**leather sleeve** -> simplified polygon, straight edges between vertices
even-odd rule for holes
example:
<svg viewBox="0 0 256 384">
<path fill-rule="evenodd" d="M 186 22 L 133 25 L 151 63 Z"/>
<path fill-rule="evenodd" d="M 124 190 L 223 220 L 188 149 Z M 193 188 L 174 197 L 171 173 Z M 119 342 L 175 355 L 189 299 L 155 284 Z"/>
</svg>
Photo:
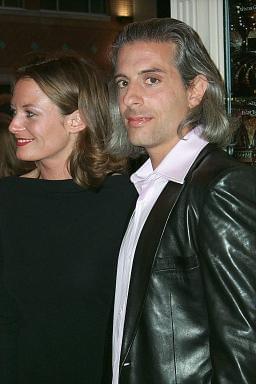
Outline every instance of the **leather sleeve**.
<svg viewBox="0 0 256 384">
<path fill-rule="evenodd" d="M 224 172 L 213 181 L 208 191 L 205 191 L 205 197 L 201 210 L 199 222 L 199 252 L 209 319 L 210 354 L 213 368 L 212 384 L 251 384 L 256 383 L 256 170 L 249 166 L 238 165 L 228 173 Z"/>
</svg>

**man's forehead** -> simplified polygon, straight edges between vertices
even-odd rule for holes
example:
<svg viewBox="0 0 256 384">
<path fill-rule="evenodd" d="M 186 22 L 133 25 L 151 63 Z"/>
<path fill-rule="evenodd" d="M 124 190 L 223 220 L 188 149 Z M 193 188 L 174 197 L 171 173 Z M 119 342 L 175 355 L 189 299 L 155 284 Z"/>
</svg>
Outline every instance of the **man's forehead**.
<svg viewBox="0 0 256 384">
<path fill-rule="evenodd" d="M 141 46 L 155 47 L 155 49 L 161 49 L 162 47 L 166 47 L 166 49 L 170 49 L 172 52 L 176 51 L 176 44 L 172 41 L 165 41 L 147 40 L 139 39 L 137 40 L 125 42 L 123 45 L 121 45 L 118 51 L 117 56 L 120 55 L 120 51 L 121 53 L 123 49 L 130 48 L 131 50 Z"/>
<path fill-rule="evenodd" d="M 130 42 L 123 45 L 118 52 L 116 66 L 115 74 L 118 74 L 121 70 L 121 72 L 126 69 L 133 70 L 141 74 L 148 72 L 157 72 L 164 71 L 165 66 L 169 65 L 174 64 L 175 45 L 173 43 L 165 42 L 148 41 L 138 40 L 139 41 Z"/>
</svg>

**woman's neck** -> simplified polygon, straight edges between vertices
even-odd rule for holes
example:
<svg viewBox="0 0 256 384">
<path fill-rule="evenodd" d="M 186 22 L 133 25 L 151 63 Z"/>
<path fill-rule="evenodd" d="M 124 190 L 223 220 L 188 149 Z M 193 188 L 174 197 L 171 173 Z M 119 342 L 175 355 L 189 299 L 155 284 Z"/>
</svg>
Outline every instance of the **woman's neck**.
<svg viewBox="0 0 256 384">
<path fill-rule="evenodd" d="M 64 169 L 56 168 L 51 168 L 45 167 L 40 164 L 38 167 L 26 174 L 21 176 L 21 177 L 32 178 L 42 179 L 49 180 L 63 180 L 70 179 L 72 178 L 68 171 L 66 167 Z"/>
</svg>

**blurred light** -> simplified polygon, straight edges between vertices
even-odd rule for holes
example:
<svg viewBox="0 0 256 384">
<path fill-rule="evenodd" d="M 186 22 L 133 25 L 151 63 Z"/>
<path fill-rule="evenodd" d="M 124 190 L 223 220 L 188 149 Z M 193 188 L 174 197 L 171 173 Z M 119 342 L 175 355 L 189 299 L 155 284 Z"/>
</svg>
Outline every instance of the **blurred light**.
<svg viewBox="0 0 256 384">
<path fill-rule="evenodd" d="M 114 14 L 118 17 L 132 17 L 133 15 L 133 1 L 129 0 L 117 0 L 113 2 L 113 8 Z"/>
</svg>

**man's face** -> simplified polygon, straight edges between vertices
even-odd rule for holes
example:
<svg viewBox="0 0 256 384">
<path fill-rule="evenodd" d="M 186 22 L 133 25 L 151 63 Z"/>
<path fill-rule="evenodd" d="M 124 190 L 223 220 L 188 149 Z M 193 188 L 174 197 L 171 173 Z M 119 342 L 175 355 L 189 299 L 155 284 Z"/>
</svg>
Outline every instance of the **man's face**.
<svg viewBox="0 0 256 384">
<path fill-rule="evenodd" d="M 185 88 L 180 74 L 174 65 L 175 45 L 171 43 L 164 43 L 137 41 L 123 46 L 119 51 L 116 70 L 115 79 L 118 89 L 118 98 L 120 110 L 127 129 L 129 139 L 133 145 L 144 147 L 147 151 L 155 168 L 164 157 L 169 151 L 179 140 L 177 133 L 177 129 L 180 123 L 188 113 L 189 107 L 189 91 Z"/>
</svg>

